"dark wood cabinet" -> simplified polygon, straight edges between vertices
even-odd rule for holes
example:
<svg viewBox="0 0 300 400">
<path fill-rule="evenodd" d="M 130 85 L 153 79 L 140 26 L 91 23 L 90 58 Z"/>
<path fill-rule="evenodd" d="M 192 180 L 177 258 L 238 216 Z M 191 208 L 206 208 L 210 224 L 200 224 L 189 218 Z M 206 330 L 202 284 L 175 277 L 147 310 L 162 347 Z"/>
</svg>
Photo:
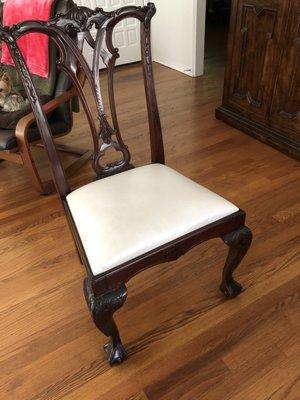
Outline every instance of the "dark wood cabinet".
<svg viewBox="0 0 300 400">
<path fill-rule="evenodd" d="M 232 7 L 228 48 L 228 58 L 225 77 L 223 100 L 222 104 L 216 111 L 216 116 L 231 125 L 269 144 L 300 160 L 300 0 L 233 0 Z"/>
</svg>

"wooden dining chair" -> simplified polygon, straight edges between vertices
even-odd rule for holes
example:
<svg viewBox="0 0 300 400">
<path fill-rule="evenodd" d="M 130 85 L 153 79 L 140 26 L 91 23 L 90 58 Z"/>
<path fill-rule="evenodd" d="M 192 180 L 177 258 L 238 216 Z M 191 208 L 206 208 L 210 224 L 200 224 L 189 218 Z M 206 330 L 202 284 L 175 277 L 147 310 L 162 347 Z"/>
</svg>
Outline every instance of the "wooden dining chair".
<svg viewBox="0 0 300 400">
<path fill-rule="evenodd" d="M 150 36 L 150 23 L 155 11 L 154 3 L 143 7 L 128 6 L 112 12 L 105 12 L 101 9 L 92 10 L 84 7 L 76 7 L 65 15 L 61 15 L 47 23 L 35 21 L 22 24 L 11 31 L 1 27 L 0 35 L 8 44 L 27 92 L 52 168 L 54 178 L 81 260 L 88 272 L 84 284 L 84 293 L 94 321 L 99 330 L 112 339 L 105 347 L 111 365 L 120 363 L 127 358 L 113 315 L 125 302 L 127 295 L 126 283 L 136 274 L 154 265 L 175 260 L 196 245 L 213 238 L 221 238 L 229 248 L 220 288 L 226 297 L 233 298 L 242 291 L 242 286 L 234 280 L 233 273 L 245 255 L 251 243 L 252 237 L 250 229 L 245 226 L 245 212 L 228 201 L 165 165 L 163 142 L 153 78 Z M 96 175 L 93 181 L 75 190 L 71 191 L 57 153 L 46 116 L 16 42 L 19 34 L 41 31 L 51 36 L 61 53 L 59 68 L 65 71 L 74 83 L 86 114 L 94 145 L 92 165 Z M 128 17 L 140 20 L 142 64 L 148 112 L 152 164 L 135 168 L 131 165 L 130 153 L 120 134 L 114 98 L 113 72 L 118 51 L 113 45 L 112 37 L 115 25 Z M 76 58 L 90 86 L 98 111 L 98 118 L 96 122 L 76 74 L 70 62 L 70 51 Z M 109 99 L 113 125 L 108 122 L 104 109 L 99 79 L 99 67 L 100 57 L 107 64 Z M 73 31 L 84 34 L 85 39 L 94 50 L 93 66 L 90 67 L 70 37 Z M 114 149 L 120 156 L 119 160 L 105 165 L 103 158 L 108 149 Z M 95 40 L 89 32 L 96 28 L 97 34 Z"/>
</svg>

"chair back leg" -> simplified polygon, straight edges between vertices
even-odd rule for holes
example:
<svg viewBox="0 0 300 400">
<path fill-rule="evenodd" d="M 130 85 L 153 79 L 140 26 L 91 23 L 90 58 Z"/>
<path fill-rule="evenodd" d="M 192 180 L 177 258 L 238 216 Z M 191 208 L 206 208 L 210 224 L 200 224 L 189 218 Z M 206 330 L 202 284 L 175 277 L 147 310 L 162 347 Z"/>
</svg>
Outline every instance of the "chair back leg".
<svg viewBox="0 0 300 400">
<path fill-rule="evenodd" d="M 233 298 L 240 294 L 243 289 L 242 285 L 235 281 L 233 277 L 233 273 L 240 263 L 246 254 L 251 244 L 252 240 L 252 232 L 248 227 L 244 226 L 222 237 L 223 241 L 229 246 L 229 252 L 224 266 L 223 273 L 222 282 L 220 288 L 224 295 L 229 298 Z"/>
</svg>

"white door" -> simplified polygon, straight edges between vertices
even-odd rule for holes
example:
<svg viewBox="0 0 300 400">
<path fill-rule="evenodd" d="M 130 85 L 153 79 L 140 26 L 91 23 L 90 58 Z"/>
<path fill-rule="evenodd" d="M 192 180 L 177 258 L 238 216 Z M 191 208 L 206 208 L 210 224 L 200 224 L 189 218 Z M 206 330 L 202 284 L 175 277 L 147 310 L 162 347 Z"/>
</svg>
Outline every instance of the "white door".
<svg viewBox="0 0 300 400">
<path fill-rule="evenodd" d="M 139 20 L 131 18 L 122 21 L 118 24 L 116 26 L 114 30 L 113 39 L 114 46 L 119 49 L 120 57 L 115 64 L 119 65 L 140 61 L 141 60 L 140 43 L 140 33 Z M 79 5 L 86 6 L 93 9 L 97 7 L 101 7 L 106 11 L 110 11 L 121 7 L 130 5 L 141 6 L 143 5 L 143 0 L 74 0 Z M 87 44 L 83 53 L 90 64 L 92 60 L 92 51 Z M 94 36 L 97 32 L 93 32 Z M 103 63 L 101 67 L 105 67 Z"/>
</svg>

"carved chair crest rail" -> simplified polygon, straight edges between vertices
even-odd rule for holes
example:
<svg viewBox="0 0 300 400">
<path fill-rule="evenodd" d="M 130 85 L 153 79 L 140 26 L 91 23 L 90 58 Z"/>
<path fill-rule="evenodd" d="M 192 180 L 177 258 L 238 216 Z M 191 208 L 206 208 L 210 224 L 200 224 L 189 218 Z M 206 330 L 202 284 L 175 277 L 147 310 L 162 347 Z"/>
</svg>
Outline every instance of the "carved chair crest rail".
<svg viewBox="0 0 300 400">
<path fill-rule="evenodd" d="M 252 236 L 250 229 L 245 226 L 245 213 L 233 204 L 164 165 L 164 152 L 162 134 L 153 78 L 150 35 L 150 22 L 156 10 L 153 2 L 143 7 L 127 6 L 111 12 L 77 6 L 63 15 L 59 15 L 49 22 L 29 21 L 10 28 L 0 26 L 0 36 L 8 45 L 25 88 L 51 165 L 57 190 L 61 198 L 80 258 L 87 271 L 87 277 L 84 282 L 85 297 L 96 325 L 111 341 L 105 348 L 111 365 L 120 363 L 127 358 L 112 314 L 124 304 L 127 295 L 126 282 L 139 272 L 157 264 L 177 259 L 193 247 L 209 239 L 220 237 L 229 248 L 220 288 L 226 297 L 233 298 L 242 291 L 242 286 L 234 280 L 233 273 L 240 263 L 251 244 Z M 32 32 L 42 32 L 50 36 L 60 52 L 58 67 L 66 73 L 72 81 L 87 117 L 93 140 L 93 150 L 92 165 L 96 175 L 96 180 L 78 189 L 71 191 L 55 147 L 49 125 L 32 80 L 17 44 L 18 37 Z M 114 95 L 114 66 L 119 53 L 112 43 L 113 32 L 116 25 L 125 18 L 135 18 L 140 20 L 142 64 L 148 113 L 151 149 L 151 165 L 135 168 L 131 163 L 130 152 L 122 139 L 119 127 Z M 107 119 L 102 98 L 99 74 L 100 57 L 107 66 L 109 98 L 112 126 Z M 83 91 L 83 79 L 90 85 L 97 108 L 98 118 L 95 124 L 92 112 Z M 103 165 L 102 158 L 110 147 L 121 155 L 120 161 Z M 91 69 L 80 51 L 85 41 L 93 48 L 93 61 Z M 78 44 L 71 38 L 75 31 L 78 36 Z M 91 29 L 96 29 L 96 38 L 92 38 Z"/>
</svg>

